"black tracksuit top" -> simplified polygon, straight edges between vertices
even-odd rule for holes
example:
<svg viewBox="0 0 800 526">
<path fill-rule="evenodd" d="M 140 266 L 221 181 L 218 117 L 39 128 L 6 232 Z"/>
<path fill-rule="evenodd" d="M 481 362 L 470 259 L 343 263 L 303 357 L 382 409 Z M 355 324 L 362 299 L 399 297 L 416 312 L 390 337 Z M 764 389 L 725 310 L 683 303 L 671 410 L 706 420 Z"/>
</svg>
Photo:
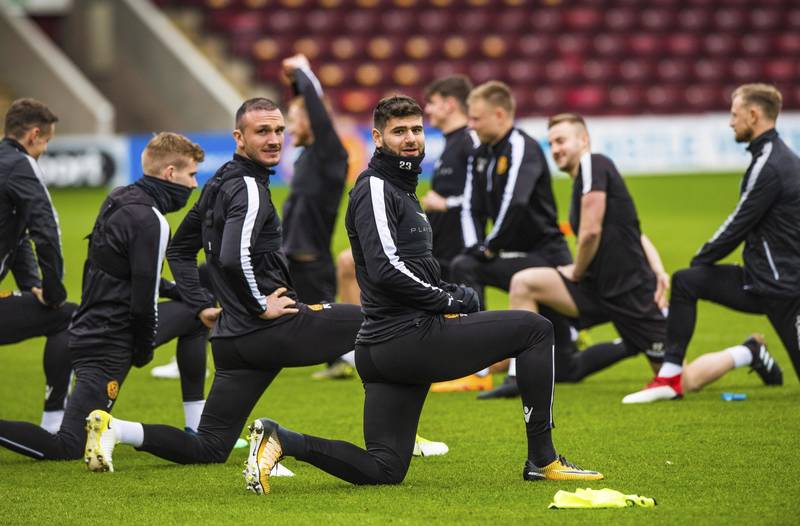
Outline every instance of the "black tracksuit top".
<svg viewBox="0 0 800 526">
<path fill-rule="evenodd" d="M 141 180 L 133 184 L 113 190 L 102 204 L 89 241 L 88 256 L 84 266 L 81 302 L 69 328 L 69 347 L 74 348 L 116 346 L 147 354 L 154 346 L 157 323 L 157 305 L 161 284 L 161 272 L 171 230 L 163 214 L 169 211 L 169 197 L 155 186 L 144 187 Z"/>
<path fill-rule="evenodd" d="M 348 155 L 334 128 L 333 123 L 321 99 L 322 92 L 319 82 L 309 69 L 297 69 L 294 75 L 294 92 L 303 97 L 314 137 L 314 142 L 303 149 L 294 164 L 294 173 L 291 183 L 291 192 L 283 207 L 283 251 L 289 256 L 297 254 L 318 256 L 330 253 L 330 245 L 347 174 Z"/>
<path fill-rule="evenodd" d="M 0 143 L 0 281 L 11 271 L 20 290 L 29 290 L 33 287 L 42 287 L 47 304 L 58 305 L 66 300 L 67 293 L 62 281 L 64 269 L 58 218 L 38 164 L 17 141 L 5 137 Z M 36 246 L 36 256 L 31 245 L 31 239 Z"/>
<path fill-rule="evenodd" d="M 235 154 L 233 160 L 223 165 L 205 186 L 198 201 L 187 214 L 178 228 L 167 252 L 167 258 L 184 302 L 197 310 L 214 305 L 213 301 L 200 285 L 197 267 L 197 253 L 203 248 L 213 291 L 223 310 L 211 336 L 215 338 L 235 337 L 287 321 L 290 316 L 269 320 L 258 318 L 267 308 L 266 297 L 281 286 L 288 289 L 287 296 L 296 299 L 288 269 L 288 264 L 281 247 L 281 223 L 271 199 L 269 177 L 273 171 L 245 157 Z"/>
<path fill-rule="evenodd" d="M 471 161 L 472 155 L 479 144 L 476 136 L 466 127 L 462 127 L 445 135 L 445 146 L 441 156 L 436 162 L 431 182 L 431 189 L 446 198 L 447 210 L 431 212 L 427 214 L 433 230 L 434 255 L 441 260 L 449 261 L 462 252 L 464 247 L 461 223 L 461 210 L 468 166 Z"/>
<path fill-rule="evenodd" d="M 351 192 L 346 217 L 346 226 L 356 266 L 356 273 L 361 292 L 362 308 L 365 318 L 356 341 L 363 344 L 379 343 L 407 333 L 417 327 L 431 322 L 434 314 L 458 312 L 457 301 L 441 287 L 447 285 L 440 281 L 440 267 L 432 252 L 432 229 L 415 194 L 418 167 L 402 157 L 386 155 L 377 150 L 368 167 L 358 178 Z"/>
<path fill-rule="evenodd" d="M 562 250 L 567 247 L 558 225 L 556 205 L 551 186 L 551 176 L 544 154 L 536 141 L 521 130 L 513 127 L 506 136 L 492 146 L 484 145 L 475 154 L 473 164 L 467 174 L 462 211 L 462 221 L 464 240 L 466 247 L 475 245 L 482 240 L 486 219 L 492 219 L 494 225 L 485 239 L 485 244 L 492 252 L 509 251 L 531 252 L 537 250 Z"/>
<path fill-rule="evenodd" d="M 740 243 L 744 241 L 744 289 L 760 295 L 783 297 L 800 297 L 800 158 L 780 138 L 776 130 L 772 129 L 755 138 L 748 147 L 753 159 L 741 182 L 739 201 L 733 211 L 708 242 L 703 245 L 692 260 L 692 265 L 712 264 L 730 254 Z"/>
</svg>

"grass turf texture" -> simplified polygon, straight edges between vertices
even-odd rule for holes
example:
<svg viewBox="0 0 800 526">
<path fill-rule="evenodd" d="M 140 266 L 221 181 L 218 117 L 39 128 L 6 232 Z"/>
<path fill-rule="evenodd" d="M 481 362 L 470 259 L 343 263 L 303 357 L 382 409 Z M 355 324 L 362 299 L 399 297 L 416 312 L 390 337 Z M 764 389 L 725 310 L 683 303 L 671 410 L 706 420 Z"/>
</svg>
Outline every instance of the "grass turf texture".
<svg viewBox="0 0 800 526">
<path fill-rule="evenodd" d="M 475 402 L 473 394 L 430 394 L 422 415 L 420 432 L 427 437 L 449 443 L 448 456 L 413 460 L 406 481 L 395 487 L 354 487 L 293 459 L 285 461 L 298 477 L 274 479 L 271 494 L 261 499 L 244 492 L 241 468 L 246 452 L 235 449 L 226 465 L 178 466 L 120 445 L 114 453 L 116 474 L 88 474 L 81 462 L 37 462 L 0 449 L 0 493 L 3 524 L 27 524 L 55 520 L 71 524 L 93 516 L 106 523 L 228 523 L 241 522 L 359 524 L 406 523 L 516 523 L 547 522 L 628 524 L 651 523 L 686 523 L 775 524 L 795 522 L 800 505 L 798 441 L 800 430 L 800 388 L 787 356 L 765 318 L 736 313 L 703 303 L 689 358 L 741 342 L 753 331 L 764 332 L 786 376 L 784 388 L 766 388 L 743 368 L 684 401 L 632 407 L 620 405 L 622 396 L 642 386 L 652 375 L 643 357 L 634 357 L 577 385 L 556 386 L 554 439 L 558 450 L 580 465 L 605 472 L 607 480 L 595 483 L 525 483 L 520 476 L 526 448 L 519 400 Z M 738 176 L 698 175 L 627 179 L 645 231 L 657 245 L 670 273 L 687 265 L 694 251 L 708 238 L 736 204 Z M 363 394 L 359 381 L 313 382 L 308 369 L 285 369 L 258 403 L 252 417 L 269 416 L 293 430 L 364 444 L 361 429 Z M 43 338 L 1 348 L 0 418 L 38 421 L 42 404 L 43 380 L 41 353 Z M 152 366 L 131 372 L 113 413 L 121 418 L 183 426 L 179 383 L 150 378 L 149 367 L 169 361 L 175 343 L 159 348 Z M 65 190 L 52 193 L 61 217 L 70 300 L 79 300 L 84 241 L 105 192 L 93 190 Z M 656 509 L 547 511 L 547 506 L 556 490 L 580 487 L 616 489 L 657 498 Z M 570 186 L 563 178 L 555 183 L 561 218 L 566 218 Z M 719 399 L 722 391 L 747 392 L 746 402 L 728 403 Z M 334 242 L 336 252 L 348 246 L 341 215 Z M 489 306 L 504 309 L 507 300 L 501 292 L 490 291 Z M 606 326 L 591 331 L 594 342 L 612 337 L 614 330 Z M 275 187 L 272 195 L 279 207 L 287 191 Z M 168 216 L 174 229 L 183 213 Z M 14 287 L 7 278 L 0 290 Z"/>
</svg>

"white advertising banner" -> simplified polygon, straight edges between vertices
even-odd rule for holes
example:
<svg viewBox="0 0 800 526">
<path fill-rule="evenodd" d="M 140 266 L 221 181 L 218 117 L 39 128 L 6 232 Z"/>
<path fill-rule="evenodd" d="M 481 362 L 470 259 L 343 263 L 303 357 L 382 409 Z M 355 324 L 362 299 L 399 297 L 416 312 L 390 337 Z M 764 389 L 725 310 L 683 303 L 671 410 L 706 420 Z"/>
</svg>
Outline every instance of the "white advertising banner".
<svg viewBox="0 0 800 526">
<path fill-rule="evenodd" d="M 736 143 L 729 122 L 729 114 L 706 114 L 700 115 L 666 116 L 588 117 L 587 122 L 590 132 L 593 152 L 602 153 L 610 157 L 623 175 L 640 175 L 707 172 L 733 172 L 744 171 L 750 162 L 750 156 L 746 149 L 747 144 Z M 784 141 L 796 152 L 800 152 L 800 112 L 788 112 L 780 115 L 777 128 Z M 518 125 L 541 143 L 553 168 L 547 144 L 547 120 L 542 118 L 521 119 Z"/>
<path fill-rule="evenodd" d="M 47 151 L 39 160 L 47 187 L 118 186 L 129 182 L 129 138 L 121 136 L 66 135 L 57 136 L 49 143 Z"/>
</svg>

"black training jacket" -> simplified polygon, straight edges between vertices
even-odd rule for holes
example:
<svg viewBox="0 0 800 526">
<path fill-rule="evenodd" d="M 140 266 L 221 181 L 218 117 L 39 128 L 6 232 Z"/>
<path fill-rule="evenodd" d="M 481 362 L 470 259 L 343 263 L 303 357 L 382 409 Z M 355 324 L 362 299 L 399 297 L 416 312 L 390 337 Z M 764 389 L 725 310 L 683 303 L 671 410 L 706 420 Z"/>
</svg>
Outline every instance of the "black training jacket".
<svg viewBox="0 0 800 526">
<path fill-rule="evenodd" d="M 90 235 L 87 258 L 84 266 L 81 302 L 69 328 L 69 345 L 73 348 L 116 346 L 131 349 L 135 356 L 152 356 L 157 326 L 157 305 L 161 283 L 160 277 L 170 233 L 170 228 L 163 214 L 178 209 L 156 179 L 145 176 L 134 184 L 114 189 L 104 201 Z"/>
<path fill-rule="evenodd" d="M 556 203 L 552 192 L 550 172 L 542 150 L 535 140 L 519 129 L 513 128 L 506 136 L 493 146 L 483 145 L 475 155 L 473 164 L 467 174 L 462 211 L 462 223 L 465 246 L 469 247 L 479 243 L 483 237 L 485 220 L 490 218 L 494 223 L 484 243 L 494 254 L 503 251 L 561 251 L 566 248 L 564 239 L 558 225 Z"/>
<path fill-rule="evenodd" d="M 377 343 L 394 338 L 431 321 L 434 314 L 461 312 L 462 306 L 460 300 L 454 298 L 452 286 L 440 281 L 440 267 L 432 252 L 432 230 L 415 194 L 420 158 L 400 157 L 383 153 L 379 150 L 373 155 L 368 168 L 358 178 L 351 192 L 346 217 L 346 226 L 356 266 L 356 275 L 361 291 L 362 310 L 365 318 L 357 338 L 357 343 Z"/>
<path fill-rule="evenodd" d="M 447 211 L 428 212 L 428 217 L 433 230 L 433 253 L 441 261 L 448 262 L 463 251 L 464 246 L 461 223 L 461 212 L 468 165 L 472 162 L 472 156 L 479 143 L 477 137 L 466 126 L 445 134 L 445 146 L 441 156 L 436 162 L 431 182 L 431 189 L 447 199 Z"/>
<path fill-rule="evenodd" d="M 740 198 L 737 206 L 708 242 L 703 245 L 692 260 L 692 265 L 712 264 L 730 254 L 744 240 L 744 289 L 762 295 L 786 297 L 798 297 L 800 293 L 800 158 L 780 138 L 775 129 L 766 132 L 751 142 L 748 148 L 752 155 L 752 160 L 740 185 Z"/>
<path fill-rule="evenodd" d="M 200 285 L 197 267 L 197 252 L 204 249 L 212 289 L 223 310 L 212 332 L 211 338 L 234 337 L 287 321 L 291 317 L 285 316 L 270 321 L 258 317 L 267 309 L 266 297 L 279 287 L 287 287 L 289 297 L 296 299 L 289 273 L 287 260 L 281 248 L 281 222 L 271 200 L 269 177 L 273 171 L 243 156 L 235 154 L 232 160 L 223 165 L 205 185 L 198 201 L 187 214 L 178 228 L 167 252 L 167 258 L 184 302 L 198 311 L 203 308 L 213 306 L 213 300 Z"/>
<path fill-rule="evenodd" d="M 297 69 L 294 76 L 294 92 L 303 97 L 314 137 L 313 144 L 303 148 L 294 164 L 294 173 L 291 183 L 291 192 L 284 205 L 283 212 L 283 251 L 290 256 L 297 254 L 318 256 L 330 253 L 330 244 L 344 188 L 348 165 L 348 155 L 334 128 L 333 123 L 321 99 L 322 91 L 318 80 L 309 69 Z"/>
<path fill-rule="evenodd" d="M 33 287 L 42 287 L 45 301 L 50 305 L 59 305 L 65 301 L 67 294 L 63 282 L 64 269 L 58 218 L 37 163 L 17 141 L 5 137 L 0 143 L 0 281 L 11 271 L 20 290 L 29 290 Z M 36 246 L 36 256 L 32 250 L 31 240 Z"/>
</svg>

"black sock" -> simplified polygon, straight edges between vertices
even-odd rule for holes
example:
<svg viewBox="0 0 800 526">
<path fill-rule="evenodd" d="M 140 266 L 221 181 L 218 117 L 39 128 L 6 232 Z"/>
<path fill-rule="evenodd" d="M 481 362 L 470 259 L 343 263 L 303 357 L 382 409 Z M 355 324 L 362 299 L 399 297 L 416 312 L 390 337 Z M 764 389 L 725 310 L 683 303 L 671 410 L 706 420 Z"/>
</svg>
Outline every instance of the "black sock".
<svg viewBox="0 0 800 526">
<path fill-rule="evenodd" d="M 282 446 L 284 455 L 294 457 L 299 456 L 303 456 L 307 454 L 307 449 L 305 437 L 303 434 L 292 431 L 278 425 L 277 434 Z"/>
<path fill-rule="evenodd" d="M 538 467 L 543 467 L 553 462 L 557 456 L 551 437 L 551 431 L 549 429 L 536 435 L 528 435 L 528 460 Z"/>
</svg>

